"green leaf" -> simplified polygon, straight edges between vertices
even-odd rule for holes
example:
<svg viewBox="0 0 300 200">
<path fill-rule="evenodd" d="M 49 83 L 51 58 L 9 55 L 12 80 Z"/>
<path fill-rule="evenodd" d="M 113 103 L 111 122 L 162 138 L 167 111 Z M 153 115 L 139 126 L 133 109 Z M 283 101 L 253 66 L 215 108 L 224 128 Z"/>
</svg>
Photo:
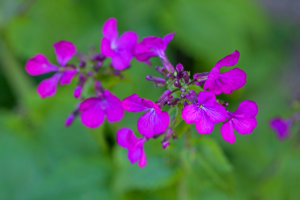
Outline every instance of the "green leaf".
<svg viewBox="0 0 300 200">
<path fill-rule="evenodd" d="M 199 137 L 196 139 L 191 141 L 190 148 L 184 150 L 181 155 L 183 165 L 185 173 L 183 183 L 182 190 L 183 194 L 197 196 L 198 194 L 199 187 L 194 186 L 193 183 L 197 182 L 201 182 L 202 184 L 201 188 L 205 187 L 214 188 L 230 194 L 234 193 L 234 189 L 232 173 L 232 168 L 220 147 L 218 145 L 215 141 L 209 138 L 205 137 Z"/>
<path fill-rule="evenodd" d="M 177 103 L 176 110 L 175 118 L 173 124 L 172 128 L 173 127 L 176 128 L 181 122 L 183 120 L 182 118 L 182 114 L 183 104 L 179 103 L 178 105 Z"/>
</svg>

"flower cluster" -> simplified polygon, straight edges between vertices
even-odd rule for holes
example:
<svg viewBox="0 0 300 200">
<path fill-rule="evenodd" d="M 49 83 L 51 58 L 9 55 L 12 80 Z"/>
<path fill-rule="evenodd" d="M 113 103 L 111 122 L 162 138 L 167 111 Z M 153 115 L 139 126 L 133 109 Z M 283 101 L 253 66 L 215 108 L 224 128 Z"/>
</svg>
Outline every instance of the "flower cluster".
<svg viewBox="0 0 300 200">
<path fill-rule="evenodd" d="M 65 125 L 69 126 L 77 116 L 80 116 L 82 123 L 90 128 L 95 128 L 101 125 L 106 118 L 111 123 L 121 120 L 124 115 L 124 110 L 131 112 L 144 112 L 137 121 L 137 129 L 143 137 L 138 139 L 130 128 L 122 128 L 117 133 L 117 143 L 122 147 L 128 149 L 128 159 L 133 163 L 138 162 L 139 167 L 144 167 L 147 161 L 143 146 L 146 141 L 164 135 L 161 147 L 166 148 L 170 143 L 171 138 L 176 139 L 176 126 L 183 121 L 189 124 L 195 124 L 196 130 L 201 134 L 207 134 L 213 131 L 215 123 L 223 122 L 220 132 L 224 140 L 231 143 L 235 142 L 234 130 L 241 134 L 249 134 L 257 125 L 256 117 L 258 108 L 255 102 L 248 100 L 241 102 L 236 111 L 232 113 L 226 109 L 229 103 L 215 98 L 222 93 L 229 94 L 245 85 L 246 81 L 246 73 L 237 67 L 223 73 L 219 70 L 223 67 L 231 67 L 238 63 L 240 53 L 235 51 L 217 62 L 210 72 L 197 73 L 192 76 L 189 71 L 185 70 L 183 65 L 179 63 L 174 67 L 169 60 L 166 54 L 166 48 L 176 33 L 171 33 L 162 38 L 153 36 L 144 38 L 139 43 L 137 34 L 131 31 L 125 32 L 118 38 L 117 19 L 111 18 L 105 22 L 102 30 L 103 36 L 100 47 L 102 53 L 94 53 L 88 56 L 76 52 L 76 48 L 71 42 L 61 41 L 54 44 L 55 51 L 59 66 L 50 63 L 44 55 L 38 54 L 29 60 L 26 65 L 27 72 L 32 75 L 38 75 L 51 72 L 55 72 L 53 76 L 41 82 L 38 87 L 38 93 L 42 98 L 55 95 L 57 84 L 69 84 L 74 76 L 78 76 L 78 83 L 74 91 L 74 97 L 81 101 L 67 118 Z M 104 74 L 111 76 L 120 76 L 120 71 L 129 67 L 132 57 L 151 66 L 151 57 L 159 57 L 163 65 L 154 67 L 163 77 L 157 77 L 150 75 L 146 76 L 146 81 L 152 81 L 156 87 L 166 87 L 165 91 L 155 102 L 133 94 L 129 96 L 122 101 L 108 90 L 104 89 L 99 77 Z M 87 97 L 81 94 L 88 80 L 92 80 L 94 87 L 94 95 Z M 171 111 L 165 111 L 164 106 L 168 106 L 177 109 L 176 116 L 172 116 Z M 80 59 L 77 64 L 66 64 L 75 56 Z M 106 66 L 102 63 L 110 57 L 112 62 Z M 180 123 L 173 123 L 176 119 Z"/>
</svg>

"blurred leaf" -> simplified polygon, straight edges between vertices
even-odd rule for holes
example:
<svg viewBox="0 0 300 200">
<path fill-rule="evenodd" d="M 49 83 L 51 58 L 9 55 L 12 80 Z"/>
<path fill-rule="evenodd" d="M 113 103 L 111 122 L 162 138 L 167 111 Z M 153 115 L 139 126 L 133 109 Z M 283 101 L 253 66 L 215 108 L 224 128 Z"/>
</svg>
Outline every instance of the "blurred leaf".
<svg viewBox="0 0 300 200">
<path fill-rule="evenodd" d="M 174 122 L 172 127 L 176 128 L 181 122 L 182 120 L 182 114 L 183 104 L 179 103 L 181 104 L 177 104 L 176 108 L 176 112 Z"/>
<path fill-rule="evenodd" d="M 211 186 L 215 186 L 214 187 L 230 194 L 234 192 L 233 178 L 231 174 L 232 170 L 231 166 L 220 148 L 213 140 L 206 137 L 198 137 L 196 140 L 192 140 L 191 144 L 192 148 L 184 150 L 181 155 L 182 160 L 184 168 L 184 172 L 186 173 L 183 177 L 181 189 L 180 194 L 182 196 L 188 196 L 185 198 L 198 199 L 196 198 L 199 194 L 200 188 Z M 202 184 L 201 186 L 193 184 L 197 182 Z"/>
</svg>

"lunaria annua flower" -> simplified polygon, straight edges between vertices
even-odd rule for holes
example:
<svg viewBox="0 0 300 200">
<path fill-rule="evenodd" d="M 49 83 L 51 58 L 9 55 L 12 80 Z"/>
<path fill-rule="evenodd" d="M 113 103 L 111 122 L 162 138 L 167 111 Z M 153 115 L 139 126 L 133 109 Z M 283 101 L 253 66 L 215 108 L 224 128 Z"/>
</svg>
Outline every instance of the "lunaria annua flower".
<svg viewBox="0 0 300 200">
<path fill-rule="evenodd" d="M 80 105 L 79 109 L 81 112 L 80 116 L 83 124 L 90 128 L 95 128 L 99 126 L 104 122 L 105 116 L 110 123 L 114 122 L 119 121 L 121 120 L 124 114 L 124 110 L 123 110 L 121 101 L 107 89 L 103 91 L 100 81 L 96 81 L 95 86 L 96 93 L 97 97 L 91 97 L 84 100 Z"/>
<path fill-rule="evenodd" d="M 65 84 L 69 84 L 74 76 L 76 75 L 77 71 L 76 67 L 73 65 L 67 65 L 67 62 L 73 57 L 76 52 L 76 48 L 71 42 L 65 41 L 59 41 L 53 45 L 54 47 L 57 60 L 60 66 L 55 65 L 49 62 L 47 58 L 42 54 L 37 54 L 32 58 L 27 61 L 25 68 L 29 74 L 34 76 L 43 74 L 51 72 L 57 72 L 53 76 L 42 81 L 38 86 L 37 91 L 39 95 L 43 98 L 49 96 L 53 96 L 56 92 L 57 85 L 59 81 L 61 85 Z"/>
<path fill-rule="evenodd" d="M 140 98 L 137 94 L 133 94 L 122 101 L 122 105 L 125 110 L 131 112 L 135 112 L 148 111 L 142 115 L 138 120 L 137 124 L 138 130 L 141 134 L 149 138 L 154 136 L 156 134 L 160 134 L 164 132 L 167 128 L 169 124 L 169 116 L 168 112 L 164 111 L 162 111 L 160 107 L 158 105 L 151 101 L 146 99 Z"/>
<path fill-rule="evenodd" d="M 222 93 L 231 94 L 233 90 L 236 90 L 244 86 L 246 82 L 246 73 L 242 70 L 238 68 L 236 68 L 232 69 L 227 72 L 223 73 L 220 72 L 220 68 L 224 66 L 225 67 L 227 67 L 234 66 L 238 61 L 240 54 L 238 51 L 234 51 L 233 53 L 225 57 L 216 63 L 216 64 L 209 73 L 206 80 L 204 85 L 204 89 L 208 89 L 212 92 L 218 95 Z"/>
<path fill-rule="evenodd" d="M 282 140 L 286 138 L 290 135 L 290 127 L 292 124 L 292 120 L 290 119 L 283 119 L 280 117 L 274 117 L 270 122 L 270 127 L 276 132 L 277 136 L 280 140 Z"/>
<path fill-rule="evenodd" d="M 255 116 L 256 116 L 258 112 L 258 108 L 255 102 L 250 100 L 246 100 L 242 102 L 241 102 L 236 111 L 232 113 L 228 111 L 227 116 L 228 114 L 228 120 L 222 124 L 221 129 L 221 134 L 224 140 L 230 142 L 230 143 L 234 143 L 235 139 L 234 132 L 234 128 L 238 133 L 243 134 L 248 134 L 252 132 L 255 127 L 256 127 L 257 123 Z"/>
<path fill-rule="evenodd" d="M 107 57 L 111 57 L 112 61 L 112 66 L 116 69 L 118 70 L 122 70 L 128 67 L 133 56 L 133 49 L 138 39 L 138 38 L 137 34 L 131 31 L 124 32 L 118 39 L 117 20 L 114 18 L 109 18 L 104 24 L 102 31 L 104 37 L 101 41 L 101 52 Z"/>
<path fill-rule="evenodd" d="M 187 105 L 182 111 L 182 117 L 188 124 L 195 123 L 197 131 L 202 134 L 206 134 L 211 133 L 214 127 L 214 123 L 217 123 L 225 120 L 226 118 L 226 109 L 220 104 L 216 102 L 216 98 L 214 94 L 212 92 L 206 91 L 201 91 L 203 92 L 199 92 L 197 99 L 193 98 L 192 103 L 194 104 Z"/>
<path fill-rule="evenodd" d="M 122 147 L 128 149 L 128 158 L 132 164 L 133 164 L 139 160 L 138 165 L 142 168 L 146 165 L 147 161 L 143 146 L 145 141 L 148 139 L 146 137 L 138 138 L 134 135 L 134 132 L 130 129 L 126 127 L 125 127 L 118 130 L 116 138 L 117 138 L 117 143 Z"/>
</svg>

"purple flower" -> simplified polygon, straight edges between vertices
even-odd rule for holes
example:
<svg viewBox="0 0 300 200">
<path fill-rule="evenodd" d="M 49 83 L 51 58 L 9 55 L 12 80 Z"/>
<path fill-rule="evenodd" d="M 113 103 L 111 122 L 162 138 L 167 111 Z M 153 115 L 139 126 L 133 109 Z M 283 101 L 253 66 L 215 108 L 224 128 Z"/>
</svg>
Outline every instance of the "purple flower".
<svg viewBox="0 0 300 200">
<path fill-rule="evenodd" d="M 101 52 L 107 57 L 111 57 L 112 61 L 112 65 L 114 68 L 118 70 L 122 70 L 126 68 L 130 65 L 131 58 L 133 57 L 133 49 L 138 39 L 138 38 L 137 34 L 131 31 L 124 32 L 118 39 L 117 20 L 114 18 L 110 18 L 105 22 L 103 27 L 102 32 L 104 36 L 101 41 Z"/>
<path fill-rule="evenodd" d="M 122 147 L 128 149 L 128 158 L 132 164 L 133 164 L 138 161 L 139 161 L 138 164 L 142 169 L 147 163 L 147 161 L 143 146 L 144 142 L 147 140 L 146 137 L 141 138 L 137 138 L 134 134 L 134 132 L 130 129 L 125 127 L 120 129 L 119 129 L 117 133 L 117 143 Z"/>
<path fill-rule="evenodd" d="M 220 73 L 220 68 L 223 66 L 227 67 L 232 66 L 234 66 L 238 61 L 240 54 L 238 51 L 234 51 L 232 54 L 228 55 L 219 61 L 218 61 L 214 67 L 210 72 L 204 85 L 204 89 L 209 89 L 209 91 L 213 92 L 213 93 L 218 95 L 222 93 L 231 94 L 233 90 L 236 90 L 244 86 L 246 82 L 246 73 L 242 70 L 238 68 L 236 68 L 232 69 L 227 72 L 223 73 Z"/>
<path fill-rule="evenodd" d="M 184 108 L 182 112 L 182 116 L 185 121 L 189 124 L 191 123 L 195 123 L 197 131 L 202 134 L 206 134 L 211 133 L 214 127 L 214 123 L 217 123 L 226 120 L 226 110 L 223 106 L 216 102 L 216 100 L 215 96 L 212 92 L 206 91 L 201 91 L 203 92 L 199 92 L 198 97 L 197 99 L 193 98 L 193 91 L 190 95 L 189 100 L 193 102 L 193 104 L 187 105 Z"/>
<path fill-rule="evenodd" d="M 286 138 L 290 135 L 290 127 L 292 123 L 292 120 L 288 119 L 283 119 L 279 117 L 275 117 L 277 118 L 273 118 L 270 122 L 270 125 L 273 130 L 277 133 L 277 137 L 281 140 L 285 139 Z"/>
<path fill-rule="evenodd" d="M 234 128 L 238 133 L 243 134 L 248 134 L 252 132 L 255 127 L 256 127 L 257 123 L 255 116 L 256 116 L 258 112 L 258 108 L 255 102 L 250 100 L 246 100 L 242 102 L 241 102 L 236 111 L 232 113 L 228 112 L 228 120 L 222 124 L 221 129 L 221 134 L 224 140 L 230 142 L 230 143 L 234 143 L 235 139 L 234 132 Z"/>
<path fill-rule="evenodd" d="M 169 62 L 165 54 L 165 51 L 169 42 L 173 39 L 174 34 L 175 35 L 175 31 L 174 33 L 170 33 L 165 36 L 162 38 L 153 36 L 147 37 L 142 40 L 142 42 L 136 44 L 134 50 L 136 59 L 141 62 L 144 62 L 151 66 L 149 59 L 156 56 L 160 57 L 164 65 L 168 70 L 168 71 L 172 73 L 174 72 L 174 68 Z"/>
<path fill-rule="evenodd" d="M 25 67 L 26 70 L 29 74 L 34 76 L 44 74 L 50 72 L 57 72 L 53 76 L 42 81 L 38 86 L 37 91 L 39 95 L 43 98 L 49 96 L 53 96 L 56 92 L 57 85 L 59 81 L 61 85 L 65 84 L 69 84 L 74 76 L 78 72 L 74 65 L 66 65 L 69 60 L 73 57 L 76 52 L 76 48 L 71 42 L 65 41 L 59 41 L 53 45 L 55 50 L 56 57 L 58 62 L 61 67 L 55 65 L 49 62 L 47 58 L 42 54 L 38 54 L 28 60 Z"/>
<path fill-rule="evenodd" d="M 108 89 L 107 89 L 102 92 L 97 92 L 97 97 L 91 97 L 87 99 L 86 99 L 80 104 L 79 111 L 81 111 L 80 115 L 82 123 L 86 126 L 90 128 L 95 128 L 99 126 L 104 122 L 105 116 L 110 123 L 114 122 L 119 121 L 121 120 L 124 114 L 124 111 L 122 107 L 122 104 L 118 97 L 117 97 L 111 93 L 110 93 Z"/>
<path fill-rule="evenodd" d="M 135 112 L 148 111 L 142 115 L 138 120 L 137 124 L 138 130 L 140 133 L 148 138 L 152 137 L 156 134 L 160 134 L 164 132 L 167 128 L 169 124 L 169 116 L 168 112 L 164 111 L 162 111 L 160 107 L 156 104 L 149 100 L 140 98 L 137 94 L 133 94 L 122 101 L 122 105 L 124 109 L 130 112 Z"/>
</svg>

